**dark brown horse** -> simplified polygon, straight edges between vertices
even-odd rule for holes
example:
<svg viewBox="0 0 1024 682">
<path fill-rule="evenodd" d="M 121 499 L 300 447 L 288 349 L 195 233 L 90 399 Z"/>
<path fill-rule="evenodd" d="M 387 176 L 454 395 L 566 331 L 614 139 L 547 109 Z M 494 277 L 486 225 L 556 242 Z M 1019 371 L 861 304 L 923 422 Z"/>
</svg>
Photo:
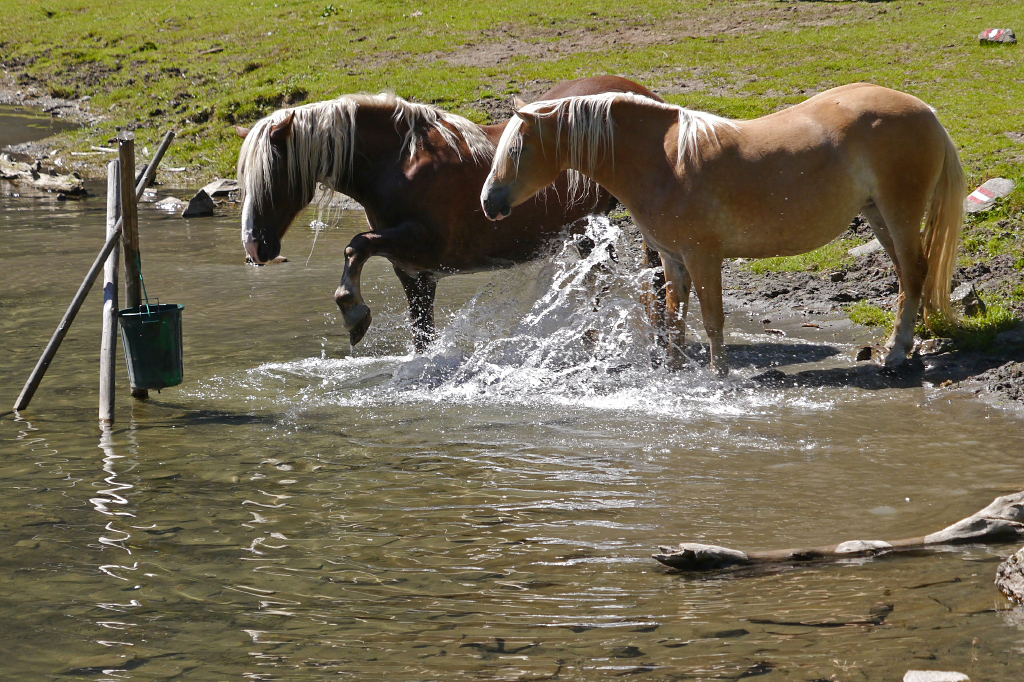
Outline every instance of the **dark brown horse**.
<svg viewBox="0 0 1024 682">
<path fill-rule="evenodd" d="M 433 309 L 437 279 L 452 274 L 507 267 L 535 258 L 551 239 L 562 236 L 586 215 L 609 210 L 615 200 L 604 190 L 563 173 L 548 191 L 526 203 L 499 227 L 483 215 L 478 198 L 489 169 L 491 157 L 506 124 L 483 126 L 429 106 L 411 103 L 390 94 L 353 95 L 279 111 L 256 123 L 251 130 L 238 129 L 245 139 L 239 156 L 238 177 L 243 188 L 242 241 L 251 262 L 266 263 L 279 255 L 281 239 L 297 214 L 313 200 L 317 184 L 352 197 L 364 207 L 370 230 L 354 237 L 346 249 L 345 269 L 335 296 L 353 345 L 360 341 L 370 324 L 371 314 L 360 293 L 360 273 L 367 259 L 377 254 L 390 260 L 407 296 L 415 348 L 421 352 L 434 336 Z M 661 99 L 647 88 L 614 75 L 564 81 L 543 95 L 543 99 L 611 92 L 630 92 Z"/>
</svg>

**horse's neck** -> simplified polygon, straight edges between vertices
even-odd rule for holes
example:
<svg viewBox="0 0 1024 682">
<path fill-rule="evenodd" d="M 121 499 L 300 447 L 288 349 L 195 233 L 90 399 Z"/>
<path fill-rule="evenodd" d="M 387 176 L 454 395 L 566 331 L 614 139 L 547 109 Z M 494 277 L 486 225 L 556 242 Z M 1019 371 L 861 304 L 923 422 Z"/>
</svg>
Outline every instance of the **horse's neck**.
<svg viewBox="0 0 1024 682">
<path fill-rule="evenodd" d="M 610 110 L 610 122 L 614 127 L 614 136 L 610 149 L 597 149 L 597 158 L 591 160 L 585 150 L 580 168 L 573 169 L 583 172 L 626 204 L 628 196 L 644 194 L 655 176 L 667 172 L 673 172 L 674 158 L 670 161 L 667 154 L 676 152 L 673 144 L 671 150 L 667 149 L 666 139 L 678 119 L 678 114 L 674 110 L 630 102 L 615 102 Z"/>
<path fill-rule="evenodd" d="M 367 207 L 378 198 L 381 186 L 408 161 L 403 145 L 405 131 L 400 128 L 397 132 L 392 118 L 393 108 L 384 108 L 364 104 L 357 110 L 353 144 L 353 162 L 349 173 L 338 182 L 331 183 L 331 188 L 347 195 Z"/>
</svg>

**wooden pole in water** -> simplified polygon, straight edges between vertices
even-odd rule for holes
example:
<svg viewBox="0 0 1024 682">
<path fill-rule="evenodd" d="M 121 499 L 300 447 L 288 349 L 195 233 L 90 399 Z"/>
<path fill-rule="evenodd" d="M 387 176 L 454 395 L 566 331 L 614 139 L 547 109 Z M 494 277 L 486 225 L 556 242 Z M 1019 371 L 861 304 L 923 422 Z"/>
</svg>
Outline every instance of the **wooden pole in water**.
<svg viewBox="0 0 1024 682">
<path fill-rule="evenodd" d="M 68 331 L 70 326 L 85 300 L 106 260 L 117 244 L 122 234 L 124 218 L 122 216 L 114 227 L 86 275 L 76 294 L 26 382 L 13 407 L 17 412 L 26 409 Z M 168 132 L 135 191 L 135 199 L 141 198 L 146 186 L 152 178 L 166 150 L 174 136 L 174 132 Z"/>
<path fill-rule="evenodd" d="M 114 422 L 115 392 L 115 379 L 118 314 L 118 269 L 120 254 L 115 238 L 115 245 L 105 264 L 104 275 L 100 369 L 99 402 L 98 416 L 101 423 L 110 424 Z M 115 160 L 108 163 L 107 208 L 107 239 L 113 236 L 120 217 L 120 162 Z"/>
<path fill-rule="evenodd" d="M 138 232 L 137 201 L 135 189 L 135 167 L 134 136 L 131 132 L 123 131 L 117 137 L 120 163 L 121 205 L 121 212 L 124 225 L 122 233 L 122 249 L 124 253 L 126 308 L 136 308 L 141 305 L 142 299 L 140 268 L 140 256 Z M 138 399 L 148 399 L 148 389 L 131 386 L 131 395 Z"/>
</svg>

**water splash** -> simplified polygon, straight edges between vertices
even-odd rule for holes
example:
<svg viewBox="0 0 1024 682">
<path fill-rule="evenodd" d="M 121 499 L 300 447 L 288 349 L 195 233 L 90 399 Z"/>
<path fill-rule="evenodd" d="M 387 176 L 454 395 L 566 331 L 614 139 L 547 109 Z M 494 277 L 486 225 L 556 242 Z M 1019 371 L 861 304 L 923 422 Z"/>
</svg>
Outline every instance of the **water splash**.
<svg viewBox="0 0 1024 682">
<path fill-rule="evenodd" d="M 664 352 L 654 344 L 654 329 L 640 300 L 655 271 L 642 269 L 640 237 L 601 218 L 592 218 L 585 234 L 558 245 L 552 255 L 527 266 L 499 273 L 469 301 L 450 316 L 439 337 L 423 355 L 378 355 L 330 359 L 325 356 L 284 363 L 266 363 L 249 371 L 241 383 L 236 376 L 207 383 L 207 388 L 249 392 L 250 400 L 297 408 L 424 403 L 574 408 L 638 412 L 678 418 L 707 414 L 752 414 L 782 401 L 813 409 L 829 406 L 824 400 L 785 395 L 748 385 L 742 367 L 726 382 L 711 377 L 693 329 L 688 330 L 693 360 L 682 373 L 664 370 Z"/>
</svg>

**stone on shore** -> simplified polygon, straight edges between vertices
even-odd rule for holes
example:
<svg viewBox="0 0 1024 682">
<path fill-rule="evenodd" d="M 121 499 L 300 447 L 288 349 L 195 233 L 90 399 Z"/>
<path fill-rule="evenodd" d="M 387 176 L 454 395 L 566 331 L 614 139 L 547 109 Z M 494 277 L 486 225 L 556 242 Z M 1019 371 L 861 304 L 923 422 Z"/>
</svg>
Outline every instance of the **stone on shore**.
<svg viewBox="0 0 1024 682">
<path fill-rule="evenodd" d="M 206 185 L 202 189 L 211 197 L 227 196 L 233 192 L 236 192 L 240 189 L 237 181 L 233 179 L 218 179 Z"/>
<path fill-rule="evenodd" d="M 878 239 L 874 239 L 867 243 L 848 250 L 848 254 L 856 258 L 860 258 L 876 252 L 883 248 Z"/>
<path fill-rule="evenodd" d="M 992 28 L 983 30 L 978 37 L 980 45 L 1013 44 L 1017 43 L 1014 31 L 1011 29 Z"/>
<path fill-rule="evenodd" d="M 954 307 L 961 311 L 965 315 L 971 317 L 976 317 L 985 314 L 987 308 L 979 295 L 973 284 L 968 281 L 959 285 L 951 294 L 950 300 Z"/>
<path fill-rule="evenodd" d="M 181 215 L 182 218 L 203 217 L 213 216 L 214 212 L 214 204 L 212 199 L 205 190 L 201 189 L 197 193 L 189 202 L 187 206 Z"/>
<path fill-rule="evenodd" d="M 971 193 L 964 201 L 964 210 L 968 213 L 977 213 L 987 211 L 993 207 L 997 199 L 1005 197 L 1014 189 L 1015 185 L 1014 181 L 1006 178 L 992 178 L 984 183 Z"/>
<path fill-rule="evenodd" d="M 166 197 L 154 203 L 154 207 L 159 209 L 177 213 L 187 209 L 187 203 L 176 197 Z"/>
</svg>

